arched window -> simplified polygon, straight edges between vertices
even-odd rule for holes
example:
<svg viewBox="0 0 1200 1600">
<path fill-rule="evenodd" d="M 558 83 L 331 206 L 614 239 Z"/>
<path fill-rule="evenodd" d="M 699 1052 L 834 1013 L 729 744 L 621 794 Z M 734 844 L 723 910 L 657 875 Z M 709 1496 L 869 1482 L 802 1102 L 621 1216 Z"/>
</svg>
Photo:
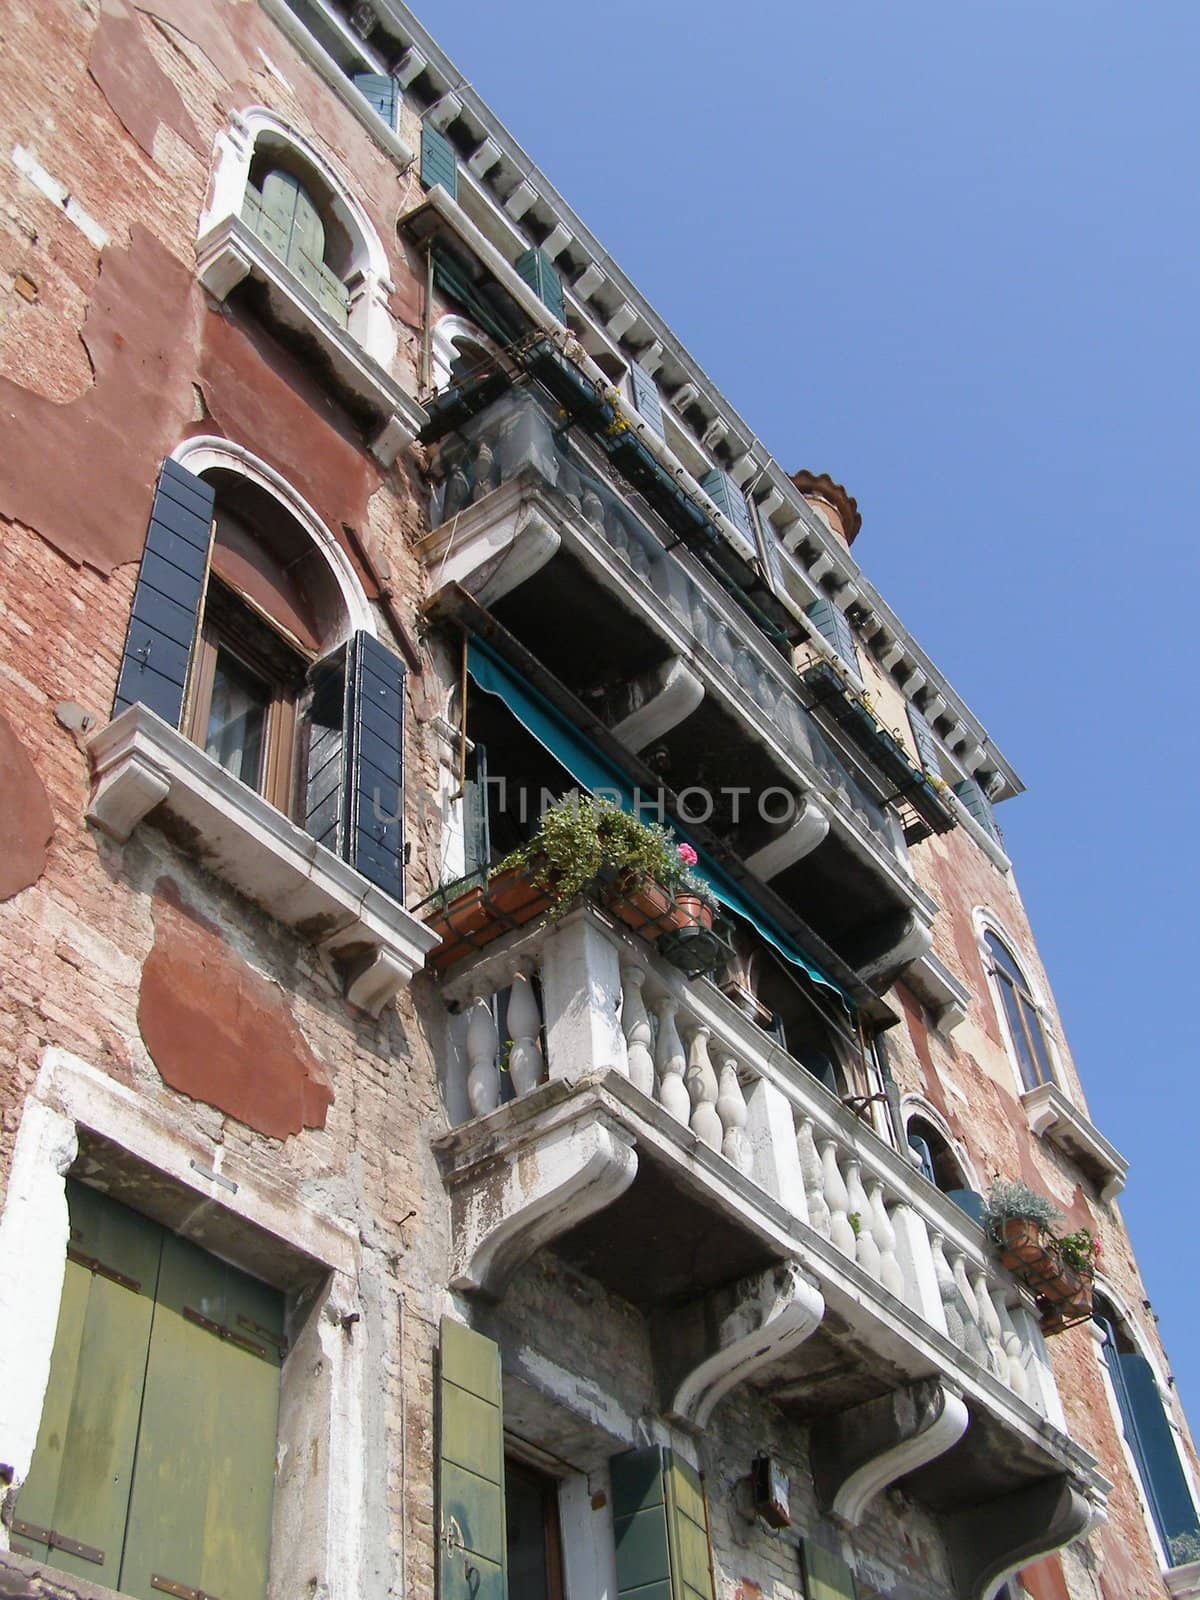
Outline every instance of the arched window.
<svg viewBox="0 0 1200 1600">
<path fill-rule="evenodd" d="M 337 223 L 296 173 L 276 164 L 280 156 L 266 150 L 255 152 L 243 201 L 243 216 L 252 229 L 318 303 L 342 328 L 349 324 L 350 295 L 342 275 L 348 267 L 349 242 L 338 237 Z"/>
<path fill-rule="evenodd" d="M 1050 1051 L 1041 1009 L 1023 972 L 1009 948 L 992 929 L 985 929 L 984 940 L 989 958 L 989 967 L 999 995 L 1015 1060 L 1024 1089 L 1031 1090 L 1054 1080 Z"/>
<path fill-rule="evenodd" d="M 501 352 L 492 340 L 472 322 L 458 314 L 448 314 L 438 320 L 432 333 L 432 380 L 435 389 L 444 389 L 453 383 L 473 377 L 490 362 L 500 358 Z"/>
<path fill-rule="evenodd" d="M 929 1117 L 918 1113 L 907 1116 L 905 1125 L 908 1144 L 918 1162 L 923 1176 L 977 1222 L 982 1216 L 982 1196 L 972 1188 L 962 1163 L 945 1134 Z"/>
<path fill-rule="evenodd" d="M 1143 1493 L 1144 1500 L 1165 1555 L 1171 1560 L 1171 1542 L 1187 1534 L 1200 1538 L 1200 1517 L 1151 1363 L 1138 1348 L 1130 1326 L 1107 1297 L 1095 1295 L 1093 1318 L 1101 1336 L 1101 1348 L 1124 1434 Z"/>
</svg>

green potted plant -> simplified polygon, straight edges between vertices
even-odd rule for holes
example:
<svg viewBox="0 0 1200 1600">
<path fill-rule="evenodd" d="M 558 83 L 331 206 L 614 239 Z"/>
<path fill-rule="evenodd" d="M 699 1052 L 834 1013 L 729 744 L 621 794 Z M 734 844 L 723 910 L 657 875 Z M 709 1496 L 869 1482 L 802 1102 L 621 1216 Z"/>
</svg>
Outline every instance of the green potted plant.
<svg viewBox="0 0 1200 1600">
<path fill-rule="evenodd" d="M 998 1179 L 993 1184 L 983 1206 L 983 1225 L 1004 1266 L 1029 1287 L 1038 1303 L 1044 1333 L 1055 1333 L 1091 1315 L 1093 1278 L 1101 1249 L 1099 1240 L 1085 1227 L 1063 1237 L 1052 1232 L 1052 1226 L 1063 1217 L 1051 1201 L 1019 1181 Z"/>
</svg>

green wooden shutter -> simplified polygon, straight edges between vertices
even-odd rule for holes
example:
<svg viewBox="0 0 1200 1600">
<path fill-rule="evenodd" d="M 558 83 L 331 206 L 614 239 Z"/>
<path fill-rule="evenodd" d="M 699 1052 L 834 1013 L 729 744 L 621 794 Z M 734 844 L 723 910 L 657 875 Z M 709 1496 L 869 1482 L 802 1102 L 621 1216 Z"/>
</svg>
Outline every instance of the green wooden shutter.
<svg viewBox="0 0 1200 1600">
<path fill-rule="evenodd" d="M 215 494 L 212 486 L 169 459 L 163 463 L 152 506 L 113 710 L 114 717 L 134 703 L 143 703 L 172 726 L 179 727 L 207 568 Z"/>
<path fill-rule="evenodd" d="M 827 1550 L 812 1540 L 805 1540 L 803 1546 L 803 1553 L 807 1600 L 856 1600 L 857 1593 L 854 1574 L 841 1557 Z"/>
<path fill-rule="evenodd" d="M 637 1600 L 713 1600 L 706 1507 L 702 1485 L 696 1471 L 665 1447 L 652 1446 L 619 1455 L 610 1461 L 618 1597 L 637 1595 Z"/>
<path fill-rule="evenodd" d="M 458 196 L 456 151 L 451 141 L 437 129 L 427 124 L 422 127 L 421 140 L 421 182 L 428 190 L 440 185 L 447 193 L 451 199 L 457 201 Z"/>
<path fill-rule="evenodd" d="M 389 75 L 370 73 L 361 73 L 353 75 L 353 82 L 360 92 L 389 128 L 395 129 L 398 104 L 398 86 L 396 80 Z"/>
<path fill-rule="evenodd" d="M 745 496 L 729 474 L 719 468 L 713 468 L 699 480 L 701 489 L 709 496 L 742 537 L 750 550 L 757 554 L 757 546 L 748 505 Z"/>
<path fill-rule="evenodd" d="M 929 721 L 915 705 L 908 703 L 907 714 L 921 768 L 926 772 L 936 777 L 941 776 L 941 767 L 938 742 Z"/>
<path fill-rule="evenodd" d="M 507 1600 L 502 1402 L 499 1350 L 495 1343 L 448 1318 L 442 1318 L 440 1336 L 440 1420 L 439 1453 L 440 1575 L 439 1600 Z"/>
<path fill-rule="evenodd" d="M 122 1592 L 153 1600 L 163 1591 L 155 1577 L 228 1600 L 263 1600 L 267 1585 L 283 1326 L 283 1296 L 175 1235 L 164 1236 L 158 1296 L 145 1379 L 143 1406 L 121 1581 Z"/>
<path fill-rule="evenodd" d="M 852 628 L 844 613 L 828 597 L 823 597 L 807 607 L 806 614 L 822 636 L 832 647 L 844 665 L 859 679 L 860 673 L 857 651 Z"/>
<path fill-rule="evenodd" d="M 666 438 L 659 393 L 653 378 L 637 362 L 631 362 L 629 368 L 634 405 L 649 427 L 661 438 Z"/>
<path fill-rule="evenodd" d="M 87 1186 L 67 1182 L 70 1236 L 63 1293 L 39 1435 L 30 1471 L 17 1502 L 13 1533 L 36 1558 L 114 1589 L 119 1587 L 122 1552 L 159 1266 L 161 1229 Z"/>
<path fill-rule="evenodd" d="M 565 306 L 561 279 L 547 254 L 540 249 L 533 248 L 526 251 L 517 259 L 515 266 L 518 273 L 559 322 L 565 321 Z"/>
<path fill-rule="evenodd" d="M 965 779 L 953 785 L 954 792 L 959 798 L 969 813 L 992 838 L 1001 843 L 1002 837 L 992 807 L 981 787 L 974 779 Z"/>
</svg>

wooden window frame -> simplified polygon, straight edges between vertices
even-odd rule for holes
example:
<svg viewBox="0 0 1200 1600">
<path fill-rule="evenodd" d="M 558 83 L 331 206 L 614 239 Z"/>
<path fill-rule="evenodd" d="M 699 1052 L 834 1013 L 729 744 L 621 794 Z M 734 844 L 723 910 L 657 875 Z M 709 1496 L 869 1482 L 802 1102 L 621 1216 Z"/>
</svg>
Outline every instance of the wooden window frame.
<svg viewBox="0 0 1200 1600">
<path fill-rule="evenodd" d="M 1010 1036 L 1015 1064 L 1024 1092 L 1030 1092 L 1043 1084 L 1056 1082 L 1053 1057 L 1041 1007 L 1015 957 L 1001 936 L 989 927 L 984 929 L 984 942 L 988 955 L 988 968 L 995 984 L 1005 1025 Z M 1027 1081 L 1031 1073 L 1034 1081 Z"/>
<path fill-rule="evenodd" d="M 306 691 L 306 673 L 315 657 L 279 628 L 239 592 L 210 573 L 192 663 L 184 733 L 203 751 L 206 747 L 218 652 L 224 650 L 269 687 L 261 773 L 255 791 L 288 817 L 294 817 L 297 807 L 297 777 L 299 769 L 299 733 L 302 723 L 301 704 Z"/>
<path fill-rule="evenodd" d="M 506 1449 L 504 1457 L 504 1469 L 506 1481 L 510 1475 L 520 1478 L 538 1491 L 541 1497 L 547 1584 L 547 1600 L 566 1600 L 561 1523 L 558 1500 L 559 1492 L 558 1480 L 532 1466 L 525 1460 Z"/>
</svg>

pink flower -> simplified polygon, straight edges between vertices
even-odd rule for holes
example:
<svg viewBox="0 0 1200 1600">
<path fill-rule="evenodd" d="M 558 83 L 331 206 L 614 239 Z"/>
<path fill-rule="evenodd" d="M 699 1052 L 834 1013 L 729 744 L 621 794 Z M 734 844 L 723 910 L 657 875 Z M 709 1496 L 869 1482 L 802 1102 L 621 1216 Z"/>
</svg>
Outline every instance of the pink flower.
<svg viewBox="0 0 1200 1600">
<path fill-rule="evenodd" d="M 698 856 L 696 851 L 690 844 L 684 843 L 678 844 L 678 854 L 683 863 L 688 867 L 694 867 L 698 862 Z"/>
</svg>

